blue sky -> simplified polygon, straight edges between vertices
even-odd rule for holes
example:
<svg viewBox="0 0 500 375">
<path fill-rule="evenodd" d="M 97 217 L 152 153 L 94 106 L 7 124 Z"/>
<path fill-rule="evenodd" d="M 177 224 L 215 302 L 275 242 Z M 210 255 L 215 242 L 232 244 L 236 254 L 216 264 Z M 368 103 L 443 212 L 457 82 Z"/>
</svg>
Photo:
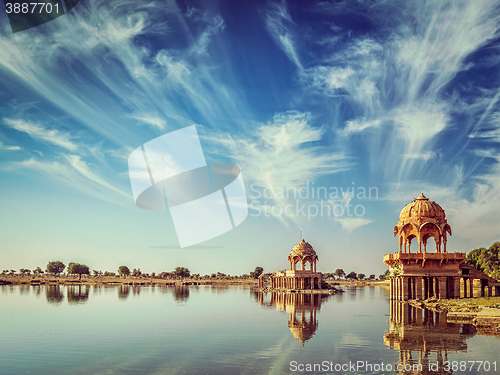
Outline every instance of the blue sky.
<svg viewBox="0 0 500 375">
<path fill-rule="evenodd" d="M 0 13 L 0 269 L 45 266 L 48 260 L 86 262 L 91 269 L 115 271 L 121 263 L 148 272 L 162 272 L 184 265 L 195 273 L 244 274 L 259 266 L 270 272 L 288 267 L 286 257 L 302 231 L 319 255 L 318 271 L 331 272 L 337 268 L 378 275 L 385 270 L 381 256 L 399 249 L 392 231 L 401 209 L 421 192 L 444 207 L 454 235 L 448 241 L 448 251 L 467 251 L 499 241 L 500 178 L 499 1 L 221 1 L 217 2 L 117 1 L 83 1 L 66 15 L 36 28 L 12 34 L 6 14 Z M 237 228 L 217 238 L 189 248 L 180 248 L 169 212 L 144 211 L 134 205 L 126 162 L 131 151 L 157 136 L 195 124 L 208 162 L 231 162 L 240 165 L 251 203 L 250 216 Z M 356 214 L 306 215 L 322 205 L 357 208 Z M 309 186 L 305 199 L 279 195 L 278 191 Z M 290 203 L 294 208 L 305 204 L 305 215 L 295 209 L 293 215 L 278 214 Z M 311 196 L 312 187 L 325 187 L 329 193 L 327 198 Z M 341 192 L 354 187 L 354 196 Z M 371 187 L 375 196 L 362 196 Z"/>
</svg>

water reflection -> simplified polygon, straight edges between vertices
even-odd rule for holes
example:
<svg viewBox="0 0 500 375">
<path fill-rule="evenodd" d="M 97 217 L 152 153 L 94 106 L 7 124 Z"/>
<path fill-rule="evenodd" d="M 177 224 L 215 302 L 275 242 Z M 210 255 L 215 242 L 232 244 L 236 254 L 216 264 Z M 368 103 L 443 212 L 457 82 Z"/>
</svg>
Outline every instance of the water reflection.
<svg viewBox="0 0 500 375">
<path fill-rule="evenodd" d="M 47 285 L 46 288 L 46 298 L 48 303 L 53 304 L 58 304 L 62 302 L 64 298 L 64 296 L 60 285 Z"/>
<path fill-rule="evenodd" d="M 394 371 L 398 374 L 431 374 L 436 375 L 453 373 L 447 364 L 448 358 L 448 352 L 467 352 L 467 345 L 466 340 L 477 334 L 474 326 L 470 324 L 455 324 L 446 322 L 446 312 L 440 313 L 425 309 L 416 308 L 406 303 L 392 301 L 390 307 L 390 323 L 389 332 L 384 335 L 384 342 L 386 346 L 399 351 L 399 368 Z"/>
<path fill-rule="evenodd" d="M 255 298 L 261 306 L 270 307 L 289 313 L 288 327 L 289 327 L 292 335 L 303 345 L 314 336 L 318 327 L 317 316 L 317 311 L 320 310 L 322 302 L 331 297 L 331 294 L 294 293 L 279 291 L 264 292 L 260 291 L 252 291 Z"/>
<path fill-rule="evenodd" d="M 175 286 L 175 288 L 173 292 L 173 294 L 175 301 L 180 302 L 186 302 L 189 298 L 190 293 L 189 288 L 188 286 Z"/>
<path fill-rule="evenodd" d="M 118 289 L 118 298 L 121 299 L 127 299 L 130 293 L 130 289 L 131 289 L 129 285 L 120 285 L 120 286 Z"/>
<path fill-rule="evenodd" d="M 67 287 L 67 295 L 68 303 L 71 304 L 79 304 L 84 303 L 88 300 L 89 296 L 90 288 L 88 285 L 70 285 L 68 286 Z"/>
</svg>

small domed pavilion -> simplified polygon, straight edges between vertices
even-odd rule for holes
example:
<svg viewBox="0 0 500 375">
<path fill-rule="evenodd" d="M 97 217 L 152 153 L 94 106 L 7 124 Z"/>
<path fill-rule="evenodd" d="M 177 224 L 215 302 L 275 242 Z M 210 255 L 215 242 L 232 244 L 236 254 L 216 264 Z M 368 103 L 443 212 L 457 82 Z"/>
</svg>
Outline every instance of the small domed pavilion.
<svg viewBox="0 0 500 375">
<path fill-rule="evenodd" d="M 313 289 L 321 289 L 322 279 L 322 274 L 316 271 L 316 264 L 319 259 L 313 247 L 303 239 L 293 247 L 288 258 L 290 266 L 290 270 L 279 271 L 274 274 L 261 275 L 259 278 L 259 287 L 264 287 L 264 277 L 268 276 L 271 280 L 271 288 L 280 289 L 296 290 Z M 297 269 L 297 264 L 300 263 L 300 269 Z"/>
</svg>

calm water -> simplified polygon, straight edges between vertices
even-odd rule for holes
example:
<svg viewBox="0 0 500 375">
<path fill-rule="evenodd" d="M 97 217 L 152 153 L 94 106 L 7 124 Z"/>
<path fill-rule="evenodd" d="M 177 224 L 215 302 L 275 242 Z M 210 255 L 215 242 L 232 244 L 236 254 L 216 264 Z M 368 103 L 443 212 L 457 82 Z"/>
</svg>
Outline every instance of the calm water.
<svg viewBox="0 0 500 375">
<path fill-rule="evenodd" d="M 500 338 L 480 334 L 470 325 L 448 325 L 442 316 L 400 305 L 391 306 L 386 290 L 378 287 L 345 288 L 345 293 L 328 297 L 254 293 L 243 287 L 194 286 L 181 288 L 169 287 L 95 287 L 1 286 L 0 291 L 0 374 L 288 374 L 292 373 L 355 374 L 500 374 Z M 444 369 L 442 364 L 446 361 L 490 361 L 490 372 L 469 363 L 466 371 Z M 417 365 L 423 362 L 422 371 L 397 371 L 398 364 Z M 371 369 L 347 367 L 350 362 L 356 364 L 358 360 L 373 365 Z M 331 367 L 307 371 L 306 364 L 320 364 L 325 361 Z M 428 367 L 438 361 L 440 366 L 437 372 Z M 492 366 L 497 360 L 497 372 Z M 394 368 L 387 372 L 387 364 Z"/>
</svg>

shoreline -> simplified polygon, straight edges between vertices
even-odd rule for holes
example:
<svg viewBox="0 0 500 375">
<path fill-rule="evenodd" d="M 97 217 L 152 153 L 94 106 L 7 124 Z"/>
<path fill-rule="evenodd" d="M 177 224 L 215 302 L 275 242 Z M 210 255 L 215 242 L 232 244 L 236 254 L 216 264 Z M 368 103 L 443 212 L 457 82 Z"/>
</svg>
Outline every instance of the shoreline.
<svg viewBox="0 0 500 375">
<path fill-rule="evenodd" d="M 70 276 L 63 276 L 59 277 L 43 275 L 38 277 L 28 276 L 8 276 L 0 277 L 0 285 L 137 285 L 141 286 L 154 285 L 249 285 L 251 286 L 258 285 L 258 279 L 238 279 L 234 280 L 228 279 L 193 279 L 189 278 L 181 279 L 165 279 L 157 277 L 137 277 L 129 276 L 125 278 L 121 277 L 108 276 L 88 277 L 83 277 L 80 281 L 78 277 Z M 327 283 L 331 286 L 372 286 L 376 285 L 381 286 L 389 285 L 387 281 L 373 281 L 369 280 L 359 281 L 329 280 Z"/>
</svg>

